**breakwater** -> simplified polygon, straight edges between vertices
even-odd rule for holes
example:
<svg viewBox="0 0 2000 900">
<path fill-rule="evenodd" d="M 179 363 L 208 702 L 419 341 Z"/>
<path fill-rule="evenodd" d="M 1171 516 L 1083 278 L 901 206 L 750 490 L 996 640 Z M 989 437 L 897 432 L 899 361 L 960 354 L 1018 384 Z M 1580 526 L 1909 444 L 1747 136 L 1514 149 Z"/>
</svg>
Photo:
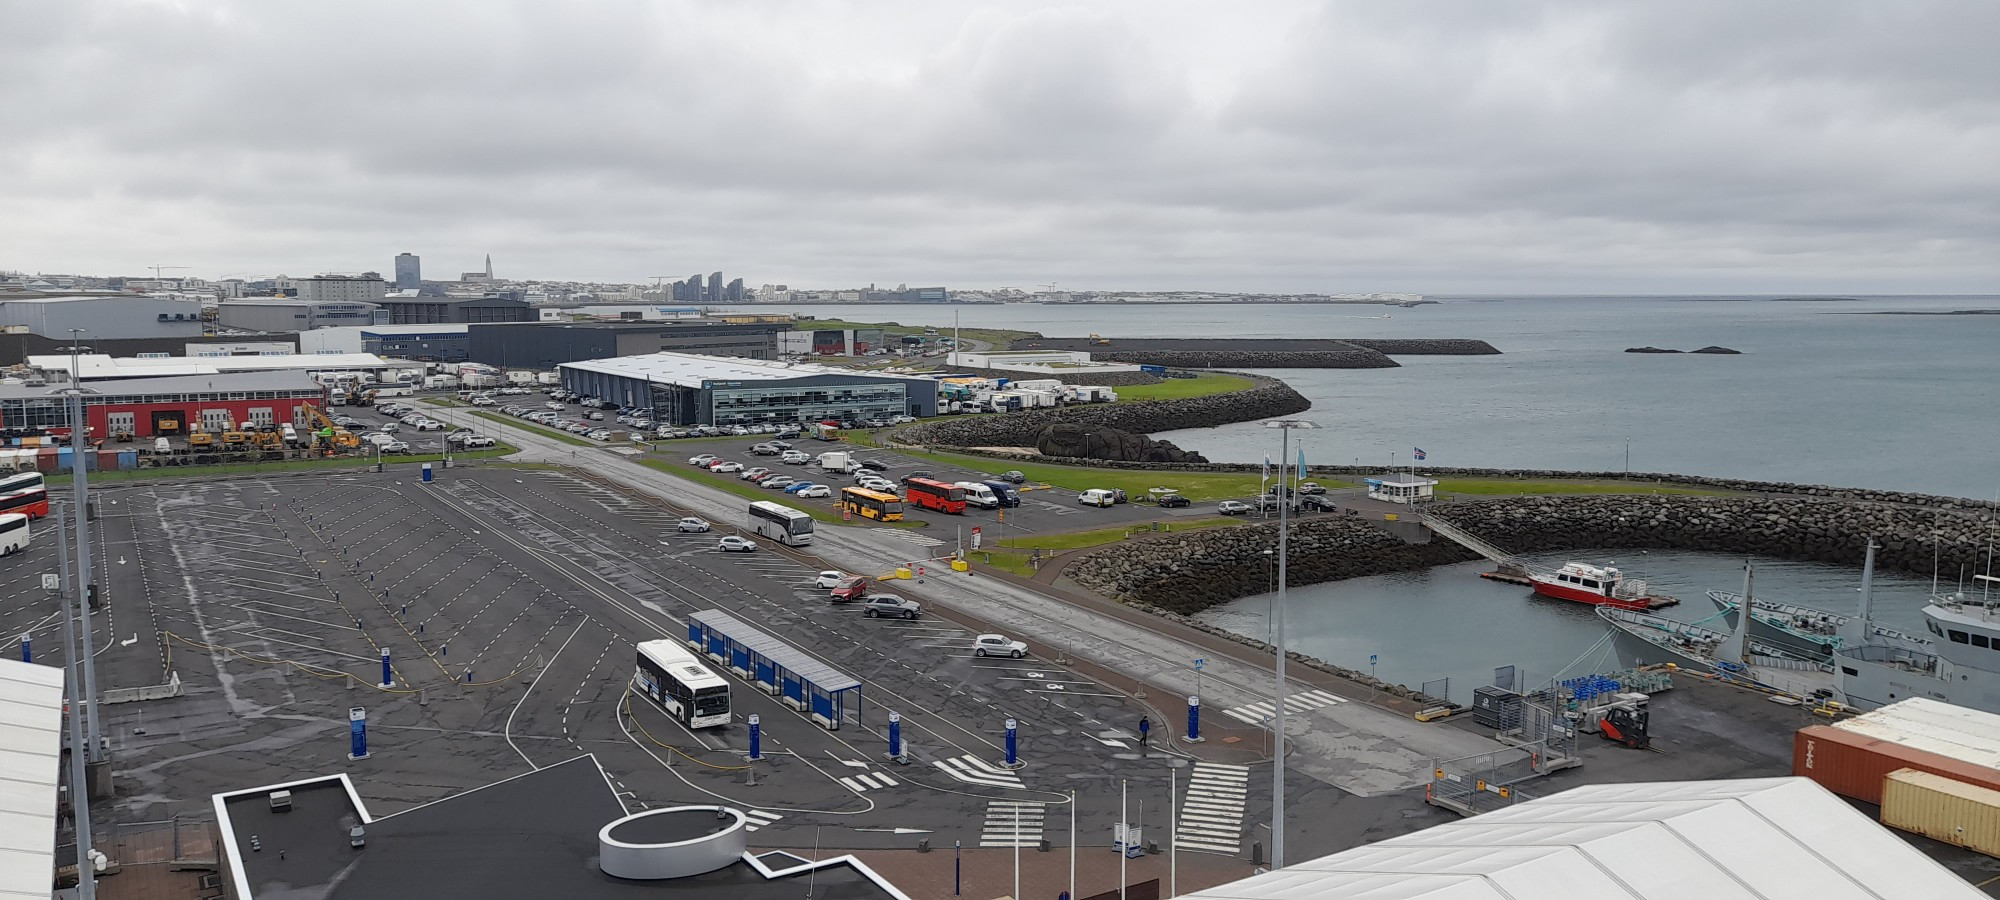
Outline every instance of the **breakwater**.
<svg viewBox="0 0 2000 900">
<path fill-rule="evenodd" d="M 1191 368 L 1397 368 L 1393 355 L 1493 355 L 1501 352 L 1483 340 L 1467 339 L 1261 339 L 1239 338 L 1154 339 L 1114 339 L 1101 344 L 1089 338 L 1033 338 L 1014 340 L 1009 349 L 1087 351 L 1096 360 Z"/>
<path fill-rule="evenodd" d="M 1256 384 L 1244 391 L 1182 399 L 1071 406 L 1058 409 L 1039 409 L 1002 414 L 938 419 L 893 430 L 889 440 L 904 445 L 955 448 L 1003 447 L 1034 447 L 1043 431 L 1051 425 L 1066 423 L 1111 428 L 1138 434 L 1292 415 L 1310 408 L 1310 402 L 1279 380 L 1248 375 Z"/>
</svg>

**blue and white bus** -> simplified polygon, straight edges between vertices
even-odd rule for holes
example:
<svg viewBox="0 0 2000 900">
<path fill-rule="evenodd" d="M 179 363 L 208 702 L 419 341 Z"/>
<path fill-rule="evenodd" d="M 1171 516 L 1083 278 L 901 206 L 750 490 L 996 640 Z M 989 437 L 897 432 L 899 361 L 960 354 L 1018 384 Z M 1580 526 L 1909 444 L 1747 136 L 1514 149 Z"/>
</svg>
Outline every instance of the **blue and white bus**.
<svg viewBox="0 0 2000 900">
<path fill-rule="evenodd" d="M 31 534 L 30 517 L 23 514 L 9 513 L 0 515 L 0 556 L 9 555 L 28 549 Z"/>
<path fill-rule="evenodd" d="M 654 640 L 639 643 L 634 686 L 664 711 L 690 729 L 726 726 L 731 722 L 730 689 L 728 682 L 708 668 L 678 641 Z"/>
<path fill-rule="evenodd" d="M 791 546 L 801 546 L 813 543 L 814 521 L 807 513 L 776 503 L 765 501 L 754 501 L 748 506 L 753 533 Z"/>
</svg>

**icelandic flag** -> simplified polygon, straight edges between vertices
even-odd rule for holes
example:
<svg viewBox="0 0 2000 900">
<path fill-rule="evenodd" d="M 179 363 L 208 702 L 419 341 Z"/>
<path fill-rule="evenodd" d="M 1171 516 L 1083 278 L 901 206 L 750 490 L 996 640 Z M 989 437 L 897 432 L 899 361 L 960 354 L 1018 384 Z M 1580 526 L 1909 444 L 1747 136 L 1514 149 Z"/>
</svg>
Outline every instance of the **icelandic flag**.
<svg viewBox="0 0 2000 900">
<path fill-rule="evenodd" d="M 1414 459 L 1418 461 L 1422 461 L 1426 459 L 1426 452 L 1420 448 L 1413 448 L 1414 452 Z"/>
</svg>

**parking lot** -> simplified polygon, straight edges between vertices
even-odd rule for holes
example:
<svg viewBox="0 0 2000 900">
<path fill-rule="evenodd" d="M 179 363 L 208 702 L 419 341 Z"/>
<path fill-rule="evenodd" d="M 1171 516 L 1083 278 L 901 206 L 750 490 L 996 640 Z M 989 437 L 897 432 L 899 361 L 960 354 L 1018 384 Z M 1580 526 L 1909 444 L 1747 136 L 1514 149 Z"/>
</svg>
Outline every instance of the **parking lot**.
<svg viewBox="0 0 2000 900">
<path fill-rule="evenodd" d="M 909 846 L 898 826 L 981 847 L 1062 838 L 1068 790 L 1082 791 L 1081 826 L 1106 831 L 1115 817 L 1119 778 L 1163 808 L 1169 771 L 1189 764 L 1184 754 L 1139 747 L 1135 725 L 1148 708 L 1036 652 L 1023 659 L 975 657 L 974 631 L 932 614 L 910 621 L 865 618 L 858 606 L 827 603 L 816 560 L 769 547 L 750 554 L 719 554 L 716 539 L 747 522 L 718 522 L 717 533 L 683 536 L 672 529 L 681 513 L 566 471 L 496 467 L 446 469 L 428 486 L 412 472 L 123 486 L 99 493 L 105 509 L 94 533 L 108 604 L 96 620 L 102 688 L 154 685 L 176 672 L 187 688 L 181 697 L 103 707 L 120 788 L 111 819 L 135 821 L 200 807 L 212 791 L 344 770 L 389 807 L 418 803 L 586 752 L 595 753 L 634 807 L 722 799 L 750 810 L 759 827 L 850 826 L 839 846 Z M 637 641 L 684 636 L 688 612 L 724 609 L 861 683 L 861 700 L 832 732 L 740 681 L 733 681 L 734 724 L 692 733 L 628 689 Z M 52 601 L 33 589 L 0 622 L 34 636 L 37 662 L 57 662 Z M 28 586 L 54 557 L 41 537 L 28 552 L 0 561 L 0 585 Z M 347 710 L 367 709 L 372 759 L 347 762 Z M 899 713 L 910 764 L 886 761 L 888 715 Z M 1017 720 L 1021 769 L 1004 768 L 1007 719 Z M 747 763 L 749 714 L 761 717 L 763 762 Z M 392 686 L 380 687 L 380 651 L 391 653 Z"/>
</svg>

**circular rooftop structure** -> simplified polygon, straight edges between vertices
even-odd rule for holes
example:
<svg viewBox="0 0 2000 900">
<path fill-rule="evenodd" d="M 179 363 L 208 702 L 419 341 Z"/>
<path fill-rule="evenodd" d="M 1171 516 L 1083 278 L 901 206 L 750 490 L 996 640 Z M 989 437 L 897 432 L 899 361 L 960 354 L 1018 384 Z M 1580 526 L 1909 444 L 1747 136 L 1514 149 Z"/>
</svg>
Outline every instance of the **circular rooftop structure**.
<svg viewBox="0 0 2000 900">
<path fill-rule="evenodd" d="M 611 876 L 636 880 L 658 880 L 693 876 L 722 868 L 739 861 L 747 845 L 746 818 L 737 810 L 718 806 L 683 806 L 640 812 L 604 825 L 600 832 L 600 870 Z"/>
</svg>

